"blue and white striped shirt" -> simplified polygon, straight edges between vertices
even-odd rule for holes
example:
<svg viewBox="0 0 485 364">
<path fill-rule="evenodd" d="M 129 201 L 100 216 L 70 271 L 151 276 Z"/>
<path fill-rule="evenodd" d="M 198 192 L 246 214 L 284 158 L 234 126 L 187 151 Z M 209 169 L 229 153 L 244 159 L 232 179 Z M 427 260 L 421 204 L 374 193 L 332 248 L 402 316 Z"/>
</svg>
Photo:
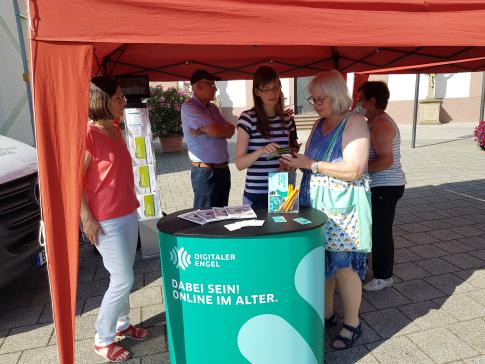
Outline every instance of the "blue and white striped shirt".
<svg viewBox="0 0 485 364">
<path fill-rule="evenodd" d="M 249 140 L 247 153 L 251 153 L 264 146 L 273 142 L 279 144 L 281 148 L 289 146 L 289 136 L 291 131 L 297 131 L 293 117 L 285 115 L 282 121 L 279 115 L 269 119 L 270 125 L 269 129 L 270 133 L 270 139 L 265 139 L 256 128 L 257 118 L 254 108 L 242 113 L 238 121 L 237 127 L 245 131 L 249 136 Z M 266 155 L 263 155 L 250 166 L 247 170 L 245 188 L 245 192 L 255 194 L 267 194 L 268 186 L 268 172 L 275 172 L 279 169 L 280 165 L 278 158 L 268 160 Z"/>
</svg>

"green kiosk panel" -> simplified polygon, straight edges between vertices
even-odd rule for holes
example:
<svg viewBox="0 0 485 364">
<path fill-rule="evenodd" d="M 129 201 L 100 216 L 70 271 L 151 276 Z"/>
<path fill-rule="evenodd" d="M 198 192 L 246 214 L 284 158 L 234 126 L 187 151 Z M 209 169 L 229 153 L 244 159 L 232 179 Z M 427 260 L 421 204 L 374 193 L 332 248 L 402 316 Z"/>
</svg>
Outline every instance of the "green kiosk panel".
<svg viewBox="0 0 485 364">
<path fill-rule="evenodd" d="M 200 225 L 176 217 L 191 210 L 180 211 L 162 218 L 158 223 L 162 272 L 171 364 L 231 364 L 244 363 L 267 364 L 323 364 L 324 348 L 324 238 L 323 226 L 327 218 L 321 211 L 302 207 L 299 214 L 276 214 L 286 217 L 287 223 L 275 223 L 266 210 L 256 211 L 259 220 L 264 219 L 265 223 L 260 227 L 247 227 L 231 232 L 223 226 L 234 221 L 226 220 Z M 300 216 L 311 222 L 303 225 L 292 220 Z"/>
</svg>

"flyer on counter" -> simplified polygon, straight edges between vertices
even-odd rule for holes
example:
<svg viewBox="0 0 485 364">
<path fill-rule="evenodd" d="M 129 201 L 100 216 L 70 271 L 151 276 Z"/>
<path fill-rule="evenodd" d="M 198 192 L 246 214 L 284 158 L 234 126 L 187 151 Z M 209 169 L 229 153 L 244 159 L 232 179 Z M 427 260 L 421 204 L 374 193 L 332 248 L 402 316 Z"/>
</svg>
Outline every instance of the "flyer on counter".
<svg viewBox="0 0 485 364">
<path fill-rule="evenodd" d="M 259 227 L 264 225 L 265 220 L 258 220 L 253 219 L 249 220 L 239 221 L 237 222 L 225 225 L 225 226 L 227 230 L 231 231 L 237 230 L 243 227 L 254 226 L 255 226 Z"/>
<path fill-rule="evenodd" d="M 297 218 L 293 219 L 296 222 L 302 225 L 311 224 L 311 221 L 306 219 L 302 217 Z"/>
<path fill-rule="evenodd" d="M 224 207 L 213 207 L 213 209 L 216 219 L 217 217 L 220 221 L 221 220 L 229 219 L 228 213 L 226 211 Z"/>
<path fill-rule="evenodd" d="M 257 216 L 256 214 L 249 204 L 245 204 L 247 205 L 239 206 L 226 206 L 225 209 L 227 213 L 229 218 L 234 219 L 256 218 Z"/>
<path fill-rule="evenodd" d="M 208 223 L 210 222 L 219 221 L 220 219 L 215 216 L 215 213 L 213 209 L 211 208 L 209 209 L 201 209 L 194 211 L 194 213 Z"/>
<path fill-rule="evenodd" d="M 178 215 L 178 217 L 183 219 L 189 221 L 202 225 L 206 224 L 206 221 L 195 213 L 195 211 L 191 212 L 185 213 L 184 214 Z"/>
<path fill-rule="evenodd" d="M 273 221 L 276 223 L 284 223 L 288 221 L 284 218 L 286 217 L 280 216 L 272 216 Z"/>
</svg>

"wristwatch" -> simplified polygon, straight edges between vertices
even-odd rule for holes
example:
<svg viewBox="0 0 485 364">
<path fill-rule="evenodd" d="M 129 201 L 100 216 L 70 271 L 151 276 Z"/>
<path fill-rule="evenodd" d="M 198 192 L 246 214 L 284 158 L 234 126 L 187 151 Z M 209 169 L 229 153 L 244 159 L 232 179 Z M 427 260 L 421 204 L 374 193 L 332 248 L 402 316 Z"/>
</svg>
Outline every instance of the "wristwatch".
<svg viewBox="0 0 485 364">
<path fill-rule="evenodd" d="M 314 161 L 313 163 L 312 161 L 311 167 L 311 171 L 316 174 L 317 172 L 318 174 L 318 161 Z"/>
</svg>

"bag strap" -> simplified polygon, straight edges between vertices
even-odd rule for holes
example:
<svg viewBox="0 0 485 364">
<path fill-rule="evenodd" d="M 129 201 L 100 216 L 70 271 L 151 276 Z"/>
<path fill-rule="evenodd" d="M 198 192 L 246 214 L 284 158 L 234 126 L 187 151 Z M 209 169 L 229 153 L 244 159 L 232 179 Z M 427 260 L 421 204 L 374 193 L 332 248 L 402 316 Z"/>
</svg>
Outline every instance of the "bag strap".
<svg viewBox="0 0 485 364">
<path fill-rule="evenodd" d="M 350 113 L 348 113 L 342 120 L 339 124 L 328 145 L 322 157 L 322 160 L 328 162 L 334 150 L 338 137 L 343 134 L 343 131 L 345 127 L 347 121 L 350 115 Z"/>
</svg>

